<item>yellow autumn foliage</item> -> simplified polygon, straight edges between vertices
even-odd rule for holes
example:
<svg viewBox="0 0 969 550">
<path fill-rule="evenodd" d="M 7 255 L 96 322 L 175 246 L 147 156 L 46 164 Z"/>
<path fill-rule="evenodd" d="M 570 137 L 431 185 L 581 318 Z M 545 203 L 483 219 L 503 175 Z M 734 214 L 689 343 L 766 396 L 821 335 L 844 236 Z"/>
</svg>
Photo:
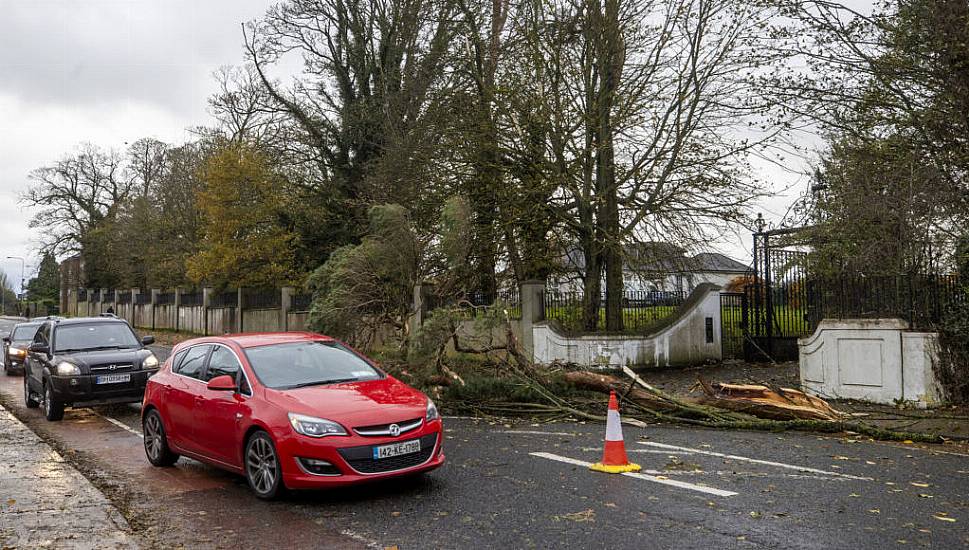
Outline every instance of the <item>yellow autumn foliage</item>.
<svg viewBox="0 0 969 550">
<path fill-rule="evenodd" d="M 249 287 L 278 287 L 295 283 L 299 276 L 295 268 L 294 244 L 298 236 L 280 224 L 280 214 L 286 207 L 285 180 L 273 169 L 265 155 L 247 144 L 224 144 L 203 162 L 200 175 L 204 185 L 196 197 L 203 220 L 203 236 L 199 251 L 187 260 L 187 275 L 193 282 L 214 286 Z"/>
</svg>

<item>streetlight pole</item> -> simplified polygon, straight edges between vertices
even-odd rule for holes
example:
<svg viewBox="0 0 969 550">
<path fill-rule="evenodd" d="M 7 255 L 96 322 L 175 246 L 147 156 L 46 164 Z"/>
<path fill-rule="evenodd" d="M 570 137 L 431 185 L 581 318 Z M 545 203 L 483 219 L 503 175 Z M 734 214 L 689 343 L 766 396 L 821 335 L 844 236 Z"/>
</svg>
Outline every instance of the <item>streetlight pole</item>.
<svg viewBox="0 0 969 550">
<path fill-rule="evenodd" d="M 7 259 L 13 259 L 20 260 L 22 268 L 21 273 L 20 299 L 23 300 L 25 292 L 25 268 L 26 266 L 24 257 L 14 256 L 7 256 Z"/>
</svg>

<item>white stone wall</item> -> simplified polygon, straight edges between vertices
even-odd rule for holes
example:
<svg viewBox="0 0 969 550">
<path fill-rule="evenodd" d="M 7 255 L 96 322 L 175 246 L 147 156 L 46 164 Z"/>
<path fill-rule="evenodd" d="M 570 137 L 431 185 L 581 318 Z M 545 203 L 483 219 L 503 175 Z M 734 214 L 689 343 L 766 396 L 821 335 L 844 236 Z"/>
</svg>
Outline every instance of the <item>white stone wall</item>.
<svg viewBox="0 0 969 550">
<path fill-rule="evenodd" d="M 590 334 L 575 336 L 569 336 L 559 333 L 549 322 L 541 322 L 533 325 L 534 357 L 536 362 L 548 364 L 556 360 L 571 362 L 584 366 L 614 367 L 627 365 L 660 367 L 679 365 L 691 365 L 722 360 L 721 335 L 720 297 L 719 288 L 712 285 L 705 285 L 695 290 L 701 294 L 688 300 L 688 310 L 680 313 L 680 317 L 670 325 L 656 333 L 647 336 Z M 712 324 L 712 338 L 707 338 L 707 318 Z"/>
<path fill-rule="evenodd" d="M 827 398 L 844 398 L 891 404 L 897 401 L 910 401 L 924 407 L 938 402 L 939 394 L 932 370 L 936 335 L 932 333 L 909 332 L 907 323 L 898 319 L 857 319 L 837 321 L 824 320 L 812 336 L 799 339 L 800 357 L 800 376 L 803 388 L 810 393 Z"/>
</svg>

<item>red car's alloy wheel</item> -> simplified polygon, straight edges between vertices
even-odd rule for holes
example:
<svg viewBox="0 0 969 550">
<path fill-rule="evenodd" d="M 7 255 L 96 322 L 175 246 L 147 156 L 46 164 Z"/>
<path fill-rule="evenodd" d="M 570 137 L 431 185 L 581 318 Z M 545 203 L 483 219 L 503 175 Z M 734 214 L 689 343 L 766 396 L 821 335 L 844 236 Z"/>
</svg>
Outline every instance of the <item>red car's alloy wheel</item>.
<svg viewBox="0 0 969 550">
<path fill-rule="evenodd" d="M 280 467 L 273 442 L 265 432 L 258 432 L 249 439 L 246 451 L 246 473 L 249 484 L 258 497 L 266 499 L 274 498 L 278 494 L 281 487 L 280 476 Z"/>
</svg>

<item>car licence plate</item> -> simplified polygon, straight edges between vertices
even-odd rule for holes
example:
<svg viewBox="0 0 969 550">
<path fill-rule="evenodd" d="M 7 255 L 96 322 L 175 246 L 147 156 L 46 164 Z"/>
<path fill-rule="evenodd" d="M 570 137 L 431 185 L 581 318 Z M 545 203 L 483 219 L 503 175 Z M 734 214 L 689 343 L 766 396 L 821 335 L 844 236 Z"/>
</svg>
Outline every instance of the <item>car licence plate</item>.
<svg viewBox="0 0 969 550">
<path fill-rule="evenodd" d="M 375 447 L 373 449 L 373 457 L 375 460 L 419 452 L 421 449 L 420 440 L 413 440 L 394 444 Z"/>
<path fill-rule="evenodd" d="M 95 383 L 100 384 L 125 383 L 130 381 L 131 377 L 130 373 L 123 374 L 118 374 L 100 375 L 96 376 Z"/>
</svg>

